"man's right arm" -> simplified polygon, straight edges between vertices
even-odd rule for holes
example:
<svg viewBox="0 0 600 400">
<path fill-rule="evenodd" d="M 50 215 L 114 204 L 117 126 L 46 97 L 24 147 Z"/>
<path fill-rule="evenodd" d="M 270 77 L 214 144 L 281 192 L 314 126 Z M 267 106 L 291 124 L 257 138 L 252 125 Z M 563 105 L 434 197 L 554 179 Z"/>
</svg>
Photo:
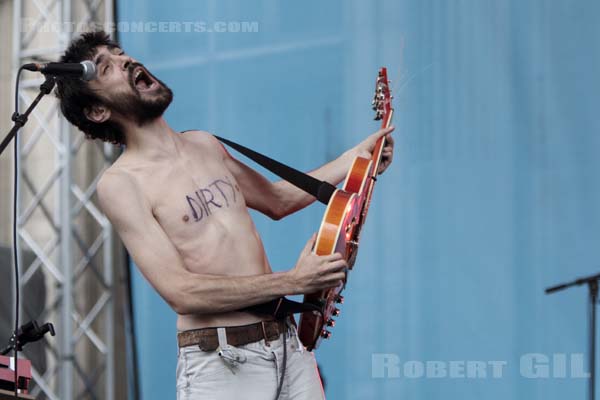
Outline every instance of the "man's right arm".
<svg viewBox="0 0 600 400">
<path fill-rule="evenodd" d="M 187 270 L 179 253 L 153 215 L 150 205 L 139 189 L 134 178 L 123 172 L 106 172 L 98 184 L 97 191 L 101 207 L 117 231 L 129 253 L 144 276 L 170 306 L 179 314 L 194 314 L 226 312 L 265 302 L 282 296 L 312 292 L 337 285 L 344 276 L 345 262 L 339 254 L 327 256 L 318 256 L 311 252 L 315 237 L 311 238 L 305 247 L 295 267 L 290 271 L 251 276 L 219 276 L 194 273 Z"/>
</svg>

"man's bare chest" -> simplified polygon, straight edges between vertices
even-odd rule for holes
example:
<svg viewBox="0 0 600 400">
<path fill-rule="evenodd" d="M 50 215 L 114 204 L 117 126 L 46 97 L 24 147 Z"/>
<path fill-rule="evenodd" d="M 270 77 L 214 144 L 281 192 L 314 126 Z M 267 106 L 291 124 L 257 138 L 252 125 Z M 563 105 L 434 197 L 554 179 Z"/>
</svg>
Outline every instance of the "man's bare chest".
<svg viewBox="0 0 600 400">
<path fill-rule="evenodd" d="M 245 209 L 245 203 L 238 184 L 222 162 L 211 160 L 202 162 L 183 159 L 178 159 L 147 172 L 142 183 L 155 217 L 167 232 L 180 233 L 184 230 L 196 232 L 213 223 L 234 218 L 235 214 Z"/>
</svg>

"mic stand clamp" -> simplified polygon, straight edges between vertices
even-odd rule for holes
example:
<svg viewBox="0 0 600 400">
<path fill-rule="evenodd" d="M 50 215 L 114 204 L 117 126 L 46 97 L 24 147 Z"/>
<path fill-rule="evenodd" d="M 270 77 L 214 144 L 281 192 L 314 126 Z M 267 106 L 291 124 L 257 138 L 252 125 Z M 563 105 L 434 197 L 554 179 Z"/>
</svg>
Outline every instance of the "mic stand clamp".
<svg viewBox="0 0 600 400">
<path fill-rule="evenodd" d="M 6 355 L 12 350 L 22 351 L 23 348 L 26 344 L 37 341 L 43 338 L 46 333 L 50 332 L 51 336 L 55 336 L 55 331 L 52 323 L 46 323 L 40 327 L 37 322 L 38 321 L 33 320 L 21 326 L 10 338 L 8 344 L 0 353 L 2 355 Z"/>
<path fill-rule="evenodd" d="M 40 86 L 40 91 L 38 95 L 30 105 L 28 109 L 23 114 L 19 114 L 16 112 L 11 116 L 11 120 L 15 123 L 11 129 L 4 139 L 0 144 L 0 155 L 3 152 L 13 138 L 22 127 L 26 124 L 29 115 L 41 100 L 43 96 L 50 93 L 54 87 L 56 81 L 55 77 L 51 76 L 46 76 L 45 80 Z"/>
</svg>

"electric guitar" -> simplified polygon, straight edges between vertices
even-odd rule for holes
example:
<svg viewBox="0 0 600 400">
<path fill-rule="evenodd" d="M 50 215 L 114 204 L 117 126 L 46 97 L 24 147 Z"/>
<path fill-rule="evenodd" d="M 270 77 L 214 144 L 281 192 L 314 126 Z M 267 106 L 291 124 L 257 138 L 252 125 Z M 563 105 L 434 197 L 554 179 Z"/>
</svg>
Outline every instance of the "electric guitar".
<svg viewBox="0 0 600 400">
<path fill-rule="evenodd" d="M 385 145 L 385 136 L 381 136 L 376 142 L 371 158 L 356 157 L 347 175 L 343 188 L 335 191 L 329 202 L 316 239 L 314 250 L 317 255 L 328 255 L 338 252 L 342 254 L 351 270 L 354 265 L 358 249 L 360 231 L 366 219 L 370 204 L 383 149 Z M 305 295 L 304 302 L 316 305 L 321 311 L 306 312 L 301 315 L 298 331 L 301 341 L 308 350 L 316 349 L 322 340 L 330 337 L 331 333 L 326 328 L 335 326 L 334 317 L 339 315 L 340 311 L 336 306 L 343 303 L 342 293 L 348 276 L 348 270 L 344 282 L 335 287 Z M 382 128 L 388 127 L 391 123 L 393 112 L 391 105 L 391 97 L 386 68 L 381 68 L 377 76 L 374 99 L 372 103 L 373 109 L 376 113 L 375 120 L 382 120 Z"/>
</svg>

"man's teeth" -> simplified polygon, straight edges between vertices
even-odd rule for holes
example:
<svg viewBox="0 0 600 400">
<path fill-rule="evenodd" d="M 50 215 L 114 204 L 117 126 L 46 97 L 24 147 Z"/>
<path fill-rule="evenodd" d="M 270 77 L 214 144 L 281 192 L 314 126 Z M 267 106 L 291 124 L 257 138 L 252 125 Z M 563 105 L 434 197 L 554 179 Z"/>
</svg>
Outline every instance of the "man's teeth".
<svg viewBox="0 0 600 400">
<path fill-rule="evenodd" d="M 154 81 L 150 79 L 148 75 L 144 75 L 143 76 L 144 72 L 141 68 L 134 73 L 134 83 L 135 87 L 139 90 L 145 90 L 153 88 L 155 86 L 155 82 Z"/>
</svg>

